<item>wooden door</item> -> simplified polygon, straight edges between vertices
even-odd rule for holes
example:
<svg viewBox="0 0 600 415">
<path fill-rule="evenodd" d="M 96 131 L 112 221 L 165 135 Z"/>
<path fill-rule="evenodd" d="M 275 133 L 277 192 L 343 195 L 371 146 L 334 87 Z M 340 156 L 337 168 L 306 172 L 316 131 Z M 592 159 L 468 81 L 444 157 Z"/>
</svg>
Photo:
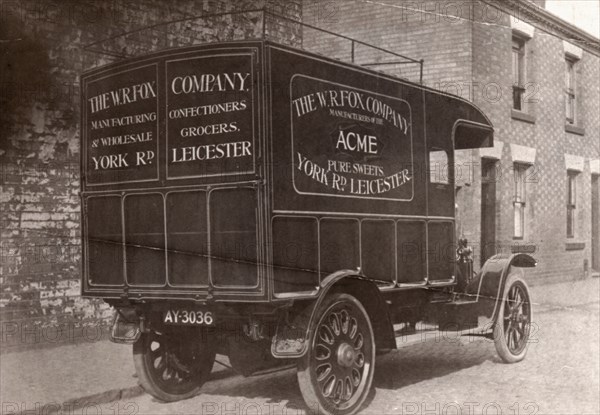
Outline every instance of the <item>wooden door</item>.
<svg viewBox="0 0 600 415">
<path fill-rule="evenodd" d="M 600 202 L 599 175 L 592 175 L 592 269 L 600 272 Z"/>
<path fill-rule="evenodd" d="M 488 258 L 495 254 L 496 232 L 496 160 L 482 159 L 482 176 L 481 199 L 481 265 L 483 265 Z"/>
</svg>

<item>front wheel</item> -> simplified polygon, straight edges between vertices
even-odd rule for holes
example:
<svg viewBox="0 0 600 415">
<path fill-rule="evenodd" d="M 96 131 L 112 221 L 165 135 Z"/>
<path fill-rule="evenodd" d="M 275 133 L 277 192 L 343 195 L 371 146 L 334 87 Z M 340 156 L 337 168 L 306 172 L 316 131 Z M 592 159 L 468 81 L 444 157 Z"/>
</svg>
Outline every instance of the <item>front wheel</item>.
<svg viewBox="0 0 600 415">
<path fill-rule="evenodd" d="M 201 342 L 201 333 L 193 330 L 183 330 L 179 332 L 162 333 L 153 331 L 143 334 L 133 347 L 133 354 L 134 362 L 139 381 L 142 387 L 153 396 L 162 401 L 169 402 L 190 398 L 198 393 L 202 385 L 210 375 L 216 354 L 213 347 L 206 342 Z"/>
<path fill-rule="evenodd" d="M 532 309 L 528 287 L 524 280 L 512 273 L 507 279 L 503 296 L 494 330 L 494 343 L 498 354 L 505 363 L 515 363 L 521 361 L 525 357 L 529 340 L 532 315 Z"/>
<path fill-rule="evenodd" d="M 309 409 L 317 413 L 349 415 L 357 412 L 369 394 L 373 378 L 375 363 L 375 346 L 373 329 L 368 314 L 362 304 L 352 295 L 337 293 L 327 298 L 315 313 L 317 317 L 311 326 L 308 352 L 299 360 L 297 376 L 301 392 Z"/>
</svg>

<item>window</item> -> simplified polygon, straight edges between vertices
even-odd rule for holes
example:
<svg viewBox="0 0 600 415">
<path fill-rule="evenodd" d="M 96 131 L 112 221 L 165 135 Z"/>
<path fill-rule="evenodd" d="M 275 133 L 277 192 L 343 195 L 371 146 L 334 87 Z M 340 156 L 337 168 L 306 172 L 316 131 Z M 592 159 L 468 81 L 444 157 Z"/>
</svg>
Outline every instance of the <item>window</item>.
<svg viewBox="0 0 600 415">
<path fill-rule="evenodd" d="M 569 57 L 565 59 L 566 66 L 565 75 L 565 92 L 566 114 L 566 122 L 569 124 L 575 124 L 576 114 L 576 103 L 575 72 L 575 68 L 576 60 Z"/>
<path fill-rule="evenodd" d="M 526 172 L 529 166 L 525 164 L 514 163 L 514 202 L 513 200 L 514 207 L 514 238 L 524 238 L 525 228 L 525 215 L 526 193 Z"/>
<path fill-rule="evenodd" d="M 575 216 L 576 202 L 576 190 L 577 172 L 569 171 L 567 177 L 567 237 L 572 239 L 575 235 L 576 220 Z"/>
<path fill-rule="evenodd" d="M 525 84 L 525 40 L 518 37 L 513 37 L 512 44 L 512 59 L 513 81 L 513 109 L 521 111 L 524 111 L 523 102 L 523 97 L 525 90 L 524 86 Z"/>
<path fill-rule="evenodd" d="M 444 150 L 440 150 L 436 148 L 429 152 L 429 175 L 431 183 L 444 184 L 449 184 L 449 170 L 448 155 Z"/>
</svg>

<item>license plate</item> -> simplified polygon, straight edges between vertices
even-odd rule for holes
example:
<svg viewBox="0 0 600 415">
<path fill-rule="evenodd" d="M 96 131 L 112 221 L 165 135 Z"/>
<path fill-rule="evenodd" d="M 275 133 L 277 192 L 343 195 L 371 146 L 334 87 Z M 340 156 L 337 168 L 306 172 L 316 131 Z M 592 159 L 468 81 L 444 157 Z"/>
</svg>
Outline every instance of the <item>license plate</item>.
<svg viewBox="0 0 600 415">
<path fill-rule="evenodd" d="M 198 326 L 207 326 L 214 325 L 215 319 L 212 311 L 202 310 L 168 309 L 163 316 L 163 320 L 164 324 Z"/>
</svg>

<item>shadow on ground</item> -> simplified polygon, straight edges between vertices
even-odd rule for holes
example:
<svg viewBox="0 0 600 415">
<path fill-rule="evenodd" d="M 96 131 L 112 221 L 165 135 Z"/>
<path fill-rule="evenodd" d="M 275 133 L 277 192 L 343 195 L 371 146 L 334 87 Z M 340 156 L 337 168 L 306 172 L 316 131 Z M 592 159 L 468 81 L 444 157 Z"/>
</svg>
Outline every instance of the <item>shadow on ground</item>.
<svg viewBox="0 0 600 415">
<path fill-rule="evenodd" d="M 492 342 L 478 338 L 471 342 L 444 339 L 437 342 L 435 340 L 408 346 L 377 358 L 377 365 L 373 384 L 375 389 L 368 399 L 366 406 L 376 395 L 378 389 L 399 390 L 410 385 L 444 376 L 482 364 L 487 361 L 499 362 Z M 251 401 L 266 400 L 262 405 L 271 405 L 275 408 L 280 408 L 285 405 L 286 409 L 299 410 L 308 410 L 299 390 L 295 369 L 289 369 L 278 372 L 244 378 L 238 375 L 206 384 L 202 391 L 202 396 L 211 395 L 227 396 L 237 399 L 247 399 Z"/>
</svg>

